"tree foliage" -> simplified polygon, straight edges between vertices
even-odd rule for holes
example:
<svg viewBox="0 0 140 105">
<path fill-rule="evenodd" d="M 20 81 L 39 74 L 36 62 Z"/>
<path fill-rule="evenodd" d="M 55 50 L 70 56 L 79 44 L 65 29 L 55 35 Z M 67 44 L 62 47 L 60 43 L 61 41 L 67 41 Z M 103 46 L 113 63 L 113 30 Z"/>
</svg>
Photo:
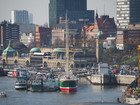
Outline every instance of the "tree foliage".
<svg viewBox="0 0 140 105">
<path fill-rule="evenodd" d="M 36 42 L 35 41 L 31 41 L 29 44 L 28 49 L 32 49 L 32 48 L 36 47 Z"/>
<path fill-rule="evenodd" d="M 56 38 L 58 39 L 55 39 L 54 43 L 52 45 L 53 48 L 60 48 L 61 46 L 61 48 L 65 47 L 64 44 L 64 40 L 63 42 L 60 38 Z"/>
<path fill-rule="evenodd" d="M 136 49 L 130 49 L 128 48 L 124 50 L 119 50 L 114 47 L 113 47 L 109 49 L 104 49 L 104 56 L 103 57 L 104 61 L 110 64 L 124 64 L 137 65 L 138 63 L 138 53 Z"/>
</svg>

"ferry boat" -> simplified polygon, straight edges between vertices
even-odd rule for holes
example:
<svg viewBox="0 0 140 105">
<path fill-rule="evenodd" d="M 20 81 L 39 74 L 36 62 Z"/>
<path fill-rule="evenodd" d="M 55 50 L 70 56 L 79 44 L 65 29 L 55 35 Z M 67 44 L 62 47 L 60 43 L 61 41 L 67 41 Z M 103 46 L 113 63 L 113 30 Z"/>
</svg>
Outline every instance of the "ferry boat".
<svg viewBox="0 0 140 105">
<path fill-rule="evenodd" d="M 66 64 L 65 71 L 66 75 L 60 77 L 59 80 L 59 87 L 60 91 L 64 93 L 75 92 L 77 91 L 77 78 L 73 75 L 74 74 L 70 75 L 69 68 L 69 42 L 68 35 L 69 37 L 68 32 L 68 26 L 67 13 L 66 14 Z"/>
<path fill-rule="evenodd" d="M 15 89 L 19 90 L 22 89 L 26 89 L 27 88 L 27 84 L 25 78 L 17 78 L 17 80 L 15 84 Z"/>
</svg>

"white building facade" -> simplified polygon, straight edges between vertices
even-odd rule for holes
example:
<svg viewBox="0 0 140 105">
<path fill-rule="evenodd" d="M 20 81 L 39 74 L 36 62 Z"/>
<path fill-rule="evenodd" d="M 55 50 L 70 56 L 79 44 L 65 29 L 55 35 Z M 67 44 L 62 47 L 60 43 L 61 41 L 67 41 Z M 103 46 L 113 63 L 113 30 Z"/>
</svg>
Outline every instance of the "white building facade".
<svg viewBox="0 0 140 105">
<path fill-rule="evenodd" d="M 30 33 L 28 34 L 24 33 L 21 35 L 20 42 L 21 42 L 28 47 L 31 42 L 34 42 L 35 38 L 33 34 L 34 33 Z"/>
<path fill-rule="evenodd" d="M 117 0 L 117 27 L 120 28 L 124 28 L 122 29 L 128 28 L 128 25 L 130 21 L 129 22 L 130 16 L 130 10 L 129 12 L 130 8 L 129 2 L 130 4 L 129 0 Z"/>
<path fill-rule="evenodd" d="M 135 24 L 140 23 L 140 0 L 117 0 L 117 27 L 123 29 L 128 29 L 128 25 L 131 24 Z"/>
</svg>

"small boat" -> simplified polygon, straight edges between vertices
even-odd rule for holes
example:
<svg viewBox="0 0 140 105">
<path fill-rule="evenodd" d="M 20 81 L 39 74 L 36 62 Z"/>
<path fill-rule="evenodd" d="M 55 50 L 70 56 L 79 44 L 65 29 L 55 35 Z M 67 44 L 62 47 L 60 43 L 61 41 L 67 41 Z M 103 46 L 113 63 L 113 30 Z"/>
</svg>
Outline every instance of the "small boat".
<svg viewBox="0 0 140 105">
<path fill-rule="evenodd" d="M 9 71 L 8 73 L 8 77 L 15 78 L 19 76 L 19 70 L 21 69 L 17 68 L 13 68 L 15 69 Z"/>
<path fill-rule="evenodd" d="M 7 75 L 8 77 L 13 78 L 14 78 L 13 73 L 12 71 L 9 71 Z"/>
<path fill-rule="evenodd" d="M 5 92 L 1 92 L 0 95 L 1 99 L 2 98 L 8 97 L 7 96 Z"/>
<path fill-rule="evenodd" d="M 15 84 L 15 89 L 19 89 L 18 90 L 22 89 L 26 89 L 27 88 L 27 84 L 25 79 L 23 78 L 17 78 L 17 80 Z"/>
</svg>

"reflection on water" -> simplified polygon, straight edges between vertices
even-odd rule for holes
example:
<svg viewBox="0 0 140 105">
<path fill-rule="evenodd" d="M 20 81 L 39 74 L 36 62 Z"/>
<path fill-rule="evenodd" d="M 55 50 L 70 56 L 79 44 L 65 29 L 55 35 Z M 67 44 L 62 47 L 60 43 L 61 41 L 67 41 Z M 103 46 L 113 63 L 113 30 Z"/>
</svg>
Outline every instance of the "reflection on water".
<svg viewBox="0 0 140 105">
<path fill-rule="evenodd" d="M 78 83 L 78 90 L 76 93 L 66 94 L 58 92 L 32 92 L 22 91 L 18 91 L 14 89 L 15 81 L 16 80 L 11 78 L 5 77 L 0 77 L 0 91 L 4 91 L 6 92 L 8 97 L 6 98 L 0 98 L 0 105 L 40 105 L 38 104 L 43 105 L 100 105 L 100 103 L 94 103 L 97 102 L 102 102 L 102 105 L 115 105 L 112 103 L 116 103 L 118 98 L 122 99 L 121 98 L 122 93 L 122 89 L 124 89 L 127 87 L 123 86 L 112 87 L 110 86 L 105 86 L 93 85 L 89 83 L 86 79 L 80 79 Z M 105 102 L 111 102 L 110 104 Z"/>
</svg>

